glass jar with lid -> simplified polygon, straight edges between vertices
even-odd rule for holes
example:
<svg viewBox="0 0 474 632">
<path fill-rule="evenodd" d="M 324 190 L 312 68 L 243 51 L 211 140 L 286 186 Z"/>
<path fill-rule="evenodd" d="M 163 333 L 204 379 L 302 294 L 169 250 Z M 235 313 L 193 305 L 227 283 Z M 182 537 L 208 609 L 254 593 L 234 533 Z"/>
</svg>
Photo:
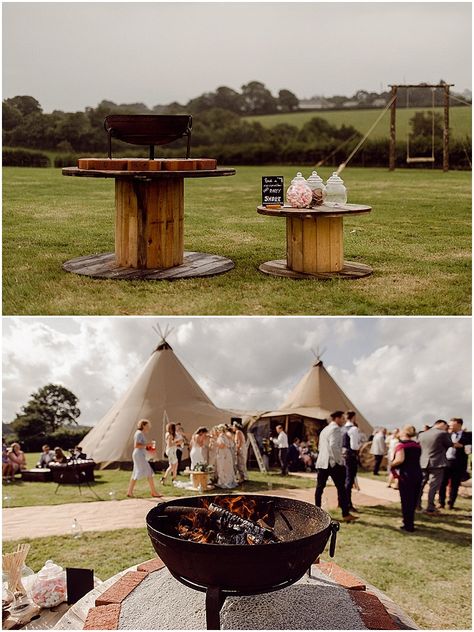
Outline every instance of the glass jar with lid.
<svg viewBox="0 0 474 632">
<path fill-rule="evenodd" d="M 31 595 L 35 603 L 42 608 L 50 608 L 56 606 L 65 601 L 67 597 L 66 586 L 66 574 L 62 567 L 56 564 L 49 559 L 38 573 L 35 581 L 33 585 Z"/>
<path fill-rule="evenodd" d="M 301 172 L 298 172 L 295 178 L 293 178 L 286 194 L 288 204 L 294 208 L 306 208 L 311 204 L 312 198 L 312 192 L 310 187 L 303 176 Z"/>
<path fill-rule="evenodd" d="M 343 181 L 335 171 L 326 183 L 325 199 L 324 201 L 327 206 L 332 206 L 343 205 L 347 203 L 347 190 L 345 186 Z"/>
<path fill-rule="evenodd" d="M 318 206 L 323 204 L 324 197 L 325 193 L 325 187 L 322 178 L 318 175 L 316 171 L 313 171 L 311 175 L 307 180 L 307 182 L 310 187 L 312 191 L 312 206 Z"/>
</svg>

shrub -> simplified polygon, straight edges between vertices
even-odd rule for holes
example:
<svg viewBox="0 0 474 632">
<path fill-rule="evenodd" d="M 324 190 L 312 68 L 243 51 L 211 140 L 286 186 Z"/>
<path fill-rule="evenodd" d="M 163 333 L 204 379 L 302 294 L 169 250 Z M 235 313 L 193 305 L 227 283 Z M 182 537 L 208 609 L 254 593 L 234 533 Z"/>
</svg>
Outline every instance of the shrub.
<svg viewBox="0 0 474 632">
<path fill-rule="evenodd" d="M 42 433 L 23 438 L 20 442 L 23 450 L 27 452 L 39 452 L 44 444 L 48 444 L 52 448 L 58 446 L 65 450 L 68 450 L 78 445 L 90 430 L 90 427 L 82 426 L 75 428 L 64 428 L 51 433 Z M 15 435 L 15 440 L 18 438 Z"/>
<path fill-rule="evenodd" d="M 50 167 L 50 160 L 48 156 L 40 152 L 23 149 L 4 148 L 2 153 L 3 159 L 3 166 L 32 167 Z"/>
<path fill-rule="evenodd" d="M 74 154 L 61 154 L 55 156 L 54 161 L 54 167 L 58 168 L 69 167 L 73 167 L 77 166 L 78 155 Z"/>
</svg>

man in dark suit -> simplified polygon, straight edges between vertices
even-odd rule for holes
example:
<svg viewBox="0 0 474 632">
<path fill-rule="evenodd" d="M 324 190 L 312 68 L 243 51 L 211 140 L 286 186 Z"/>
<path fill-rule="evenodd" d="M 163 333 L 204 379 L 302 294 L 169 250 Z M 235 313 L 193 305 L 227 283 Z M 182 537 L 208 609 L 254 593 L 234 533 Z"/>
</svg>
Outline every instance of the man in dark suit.
<svg viewBox="0 0 474 632">
<path fill-rule="evenodd" d="M 418 439 L 422 449 L 420 463 L 423 473 L 423 478 L 422 487 L 420 495 L 420 504 L 424 486 L 427 482 L 429 486 L 428 497 L 428 505 L 425 514 L 429 516 L 434 516 L 439 513 L 435 506 L 435 497 L 440 488 L 444 475 L 444 471 L 447 466 L 446 452 L 453 444 L 450 436 L 447 431 L 449 426 L 445 420 L 437 420 L 430 429 L 419 434 Z"/>
<path fill-rule="evenodd" d="M 472 441 L 471 434 L 463 430 L 463 420 L 459 418 L 452 418 L 449 423 L 449 428 L 453 445 L 446 451 L 447 465 L 439 492 L 439 504 L 440 508 L 445 508 L 447 486 L 450 485 L 448 508 L 453 510 L 458 493 L 459 487 L 467 471 L 468 465 L 468 455 L 465 449 L 466 445 L 471 445 Z"/>
<path fill-rule="evenodd" d="M 302 462 L 300 458 L 300 450 L 299 452 L 300 439 L 296 436 L 292 444 L 288 447 L 287 460 L 288 470 L 291 472 L 295 472 L 301 469 Z"/>
<path fill-rule="evenodd" d="M 358 463 L 359 439 L 359 434 L 356 422 L 356 413 L 353 411 L 348 411 L 345 413 L 346 423 L 342 428 L 343 438 L 343 453 L 345 464 L 346 473 L 345 482 L 346 493 L 349 504 L 350 511 L 357 511 L 352 502 L 352 490 L 357 475 Z"/>
</svg>

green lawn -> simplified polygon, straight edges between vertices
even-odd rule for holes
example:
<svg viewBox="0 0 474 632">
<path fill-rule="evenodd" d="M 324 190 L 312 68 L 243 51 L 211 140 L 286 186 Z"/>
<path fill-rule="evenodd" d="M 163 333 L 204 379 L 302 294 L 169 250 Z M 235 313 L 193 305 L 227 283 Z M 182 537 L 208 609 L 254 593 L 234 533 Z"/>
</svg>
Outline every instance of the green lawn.
<svg viewBox="0 0 474 632">
<path fill-rule="evenodd" d="M 459 503 L 460 511 L 446 513 L 436 520 L 417 516 L 418 531 L 413 534 L 399 532 L 400 511 L 397 506 L 365 507 L 358 523 L 341 526 L 337 542 L 335 562 L 346 569 L 357 574 L 386 593 L 397 603 L 424 629 L 471 629 L 471 521 L 469 501 L 461 499 Z M 104 579 L 127 567 L 154 556 L 145 528 L 85 533 L 81 539 L 76 540 L 66 536 L 31 539 L 32 546 L 27 562 L 34 570 L 38 570 L 49 557 L 64 566 L 80 560 L 80 566 L 94 568 L 96 575 Z M 18 542 L 4 542 L 4 552 L 10 552 Z M 334 512 L 332 517 L 339 518 L 339 512 Z"/>
<path fill-rule="evenodd" d="M 323 118 L 333 125 L 339 127 L 343 124 L 352 126 L 362 133 L 365 134 L 381 113 L 382 109 L 369 109 L 365 110 L 309 111 L 281 114 L 264 115 L 245 117 L 250 121 L 257 121 L 265 127 L 269 128 L 281 123 L 285 123 L 301 128 L 306 122 L 315 117 Z M 450 111 L 450 131 L 453 138 L 472 136 L 472 107 L 452 107 Z M 409 121 L 417 111 L 432 111 L 428 108 L 397 108 L 396 127 L 397 139 L 405 139 L 409 129 Z M 390 114 L 388 110 L 372 132 L 369 138 L 389 138 L 389 126 Z M 443 108 L 434 108 L 443 117 Z"/>
<path fill-rule="evenodd" d="M 355 314 L 471 314 L 471 174 L 467 172 L 442 173 L 434 170 L 398 170 L 392 173 L 382 169 L 348 168 L 342 173 L 349 191 L 349 201 L 370 204 L 373 208 L 371 215 L 357 216 L 345 221 L 345 255 L 347 259 L 367 263 L 374 267 L 373 276 L 357 280 L 299 281 L 265 276 L 256 269 L 262 261 L 285 257 L 285 220 L 261 216 L 255 210 L 260 200 L 262 174 L 285 175 L 287 185 L 296 171 L 296 167 L 238 167 L 236 177 L 186 182 L 185 248 L 232 257 L 236 268 L 225 275 L 207 279 L 164 282 L 94 280 L 64 272 L 60 265 L 66 260 L 77 256 L 114 250 L 114 183 L 108 180 L 63 177 L 58 169 L 4 168 L 3 189 L 4 203 L 3 226 L 3 314 L 248 314 Z M 320 172 L 325 179 L 332 170 L 325 168 Z"/>
<path fill-rule="evenodd" d="M 17 477 L 13 483 L 4 483 L 3 490 L 3 507 L 17 507 L 39 505 L 56 505 L 60 504 L 97 501 L 97 497 L 86 486 L 82 486 L 82 493 L 76 485 L 63 485 L 58 488 L 56 482 L 45 483 L 23 482 Z M 267 474 L 262 474 L 257 471 L 250 471 L 250 480 L 239 487 L 239 491 L 247 493 L 261 492 L 270 489 L 314 488 L 314 480 L 295 476 L 289 478 L 280 476 L 277 471 Z M 131 472 L 117 469 L 95 470 L 96 482 L 90 485 L 100 499 L 105 501 L 125 499 Z M 173 487 L 169 478 L 166 486 L 159 483 L 159 476 L 155 476 L 156 489 L 165 496 L 195 495 L 195 492 Z M 138 482 L 134 495 L 138 498 L 149 498 L 150 493 L 146 479 Z M 27 467 L 34 467 L 39 458 L 39 453 L 27 453 Z M 180 475 L 178 479 L 183 482 L 188 482 L 190 478 Z"/>
</svg>

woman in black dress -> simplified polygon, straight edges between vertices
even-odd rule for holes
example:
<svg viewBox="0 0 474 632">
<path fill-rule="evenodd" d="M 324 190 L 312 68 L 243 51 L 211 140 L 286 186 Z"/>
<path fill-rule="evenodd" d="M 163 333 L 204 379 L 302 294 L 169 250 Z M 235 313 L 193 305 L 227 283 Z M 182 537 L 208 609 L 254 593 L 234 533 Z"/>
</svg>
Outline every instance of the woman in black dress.
<svg viewBox="0 0 474 632">
<path fill-rule="evenodd" d="M 422 471 L 420 466 L 421 446 L 415 439 L 417 433 L 413 426 L 408 425 L 403 427 L 400 433 L 400 441 L 395 448 L 394 458 L 391 464 L 392 472 L 396 472 L 399 480 L 399 490 L 400 494 L 403 519 L 403 524 L 400 528 L 405 531 L 410 532 L 415 531 L 414 522 L 415 512 L 421 489 L 422 477 Z"/>
</svg>

